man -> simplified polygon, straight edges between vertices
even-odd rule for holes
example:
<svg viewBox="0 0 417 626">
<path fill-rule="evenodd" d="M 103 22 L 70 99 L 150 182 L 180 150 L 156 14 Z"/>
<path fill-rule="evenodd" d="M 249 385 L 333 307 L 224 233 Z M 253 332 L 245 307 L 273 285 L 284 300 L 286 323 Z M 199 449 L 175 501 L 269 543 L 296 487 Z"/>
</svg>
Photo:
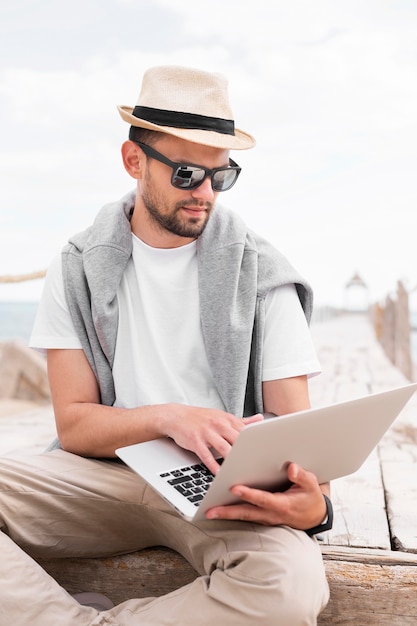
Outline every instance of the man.
<svg viewBox="0 0 417 626">
<path fill-rule="evenodd" d="M 145 73 L 137 107 L 119 107 L 120 116 L 131 125 L 129 139 L 122 146 L 123 165 L 137 183 L 135 191 L 101 210 L 91 228 L 73 237 L 49 271 L 30 345 L 47 350 L 48 369 L 59 440 L 54 450 L 26 461 L 5 460 L 2 465 L 1 541 L 2 567 L 7 568 L 0 606 L 9 624 L 53 625 L 80 624 L 160 625 L 167 624 L 312 625 L 329 595 L 320 551 L 313 535 L 329 515 L 328 485 L 319 485 L 314 475 L 291 463 L 287 475 L 293 486 L 284 493 L 268 493 L 237 484 L 233 489 L 242 503 L 210 509 L 203 523 L 187 523 L 134 473 L 115 459 L 115 448 L 164 436 L 195 452 L 214 474 L 218 468 L 212 449 L 226 456 L 242 427 L 262 418 L 261 412 L 281 414 L 309 407 L 307 377 L 319 371 L 306 320 L 311 311 L 311 289 L 284 258 L 264 240 L 249 230 L 236 214 L 216 204 L 217 196 L 235 183 L 241 168 L 229 157 L 229 150 L 252 148 L 254 138 L 235 127 L 223 76 L 181 67 L 155 67 Z M 201 575 L 192 584 L 161 598 L 133 599 L 105 611 L 77 603 L 21 550 L 33 556 L 101 556 L 131 551 L 153 545 L 166 545 L 182 553 Z"/>
</svg>

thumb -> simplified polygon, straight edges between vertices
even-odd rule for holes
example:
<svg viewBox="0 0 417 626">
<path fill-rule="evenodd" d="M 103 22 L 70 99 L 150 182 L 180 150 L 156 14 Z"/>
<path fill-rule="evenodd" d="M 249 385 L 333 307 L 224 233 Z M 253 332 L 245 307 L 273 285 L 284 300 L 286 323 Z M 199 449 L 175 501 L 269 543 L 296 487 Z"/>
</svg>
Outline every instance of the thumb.
<svg viewBox="0 0 417 626">
<path fill-rule="evenodd" d="M 293 462 L 288 465 L 287 471 L 287 475 L 289 480 L 293 483 L 306 490 L 314 489 L 317 484 L 317 478 L 313 473 L 306 470 L 301 466 Z"/>
<path fill-rule="evenodd" d="M 300 486 L 306 486 L 306 482 L 308 483 L 308 480 L 306 481 L 307 476 L 307 472 L 299 465 L 295 463 L 290 463 L 288 467 L 287 472 L 288 478 L 291 482 Z"/>
</svg>

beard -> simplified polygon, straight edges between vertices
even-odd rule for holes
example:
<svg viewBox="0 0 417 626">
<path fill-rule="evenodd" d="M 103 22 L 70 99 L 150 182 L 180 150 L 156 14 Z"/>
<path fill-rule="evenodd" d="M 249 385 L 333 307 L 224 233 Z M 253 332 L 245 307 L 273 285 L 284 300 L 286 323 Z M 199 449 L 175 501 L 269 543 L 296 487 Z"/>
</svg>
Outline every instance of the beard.
<svg viewBox="0 0 417 626">
<path fill-rule="evenodd" d="M 142 191 L 142 198 L 150 220 L 160 231 L 167 231 L 178 236 L 186 238 L 197 238 L 203 233 L 214 205 L 209 202 L 204 202 L 188 201 L 179 202 L 170 207 L 165 199 L 155 191 L 153 185 L 148 185 L 148 188 Z M 194 217 L 186 215 L 180 210 L 188 205 L 194 207 L 198 206 L 205 210 L 205 217 Z"/>
</svg>

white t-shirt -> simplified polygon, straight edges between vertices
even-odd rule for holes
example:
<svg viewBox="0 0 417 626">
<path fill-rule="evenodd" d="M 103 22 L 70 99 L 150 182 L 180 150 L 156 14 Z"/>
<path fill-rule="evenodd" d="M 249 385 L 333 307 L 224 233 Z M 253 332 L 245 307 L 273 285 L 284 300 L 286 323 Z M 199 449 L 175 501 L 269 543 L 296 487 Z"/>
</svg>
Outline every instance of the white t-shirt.
<svg viewBox="0 0 417 626">
<path fill-rule="evenodd" d="M 225 409 L 214 385 L 204 346 L 199 311 L 198 275 L 196 242 L 173 249 L 151 248 L 133 235 L 133 252 L 118 290 L 119 321 L 113 372 L 116 395 L 115 405 L 127 408 L 144 405 L 175 402 L 184 404 Z M 291 285 L 277 288 L 267 296 L 263 359 L 263 381 L 306 375 L 310 376 L 319 372 L 320 368 L 308 327 L 295 287 Z M 81 345 L 75 331 L 66 302 L 62 278 L 61 255 L 57 255 L 48 270 L 43 293 L 29 345 L 38 349 L 60 348 L 80 349 Z"/>
</svg>

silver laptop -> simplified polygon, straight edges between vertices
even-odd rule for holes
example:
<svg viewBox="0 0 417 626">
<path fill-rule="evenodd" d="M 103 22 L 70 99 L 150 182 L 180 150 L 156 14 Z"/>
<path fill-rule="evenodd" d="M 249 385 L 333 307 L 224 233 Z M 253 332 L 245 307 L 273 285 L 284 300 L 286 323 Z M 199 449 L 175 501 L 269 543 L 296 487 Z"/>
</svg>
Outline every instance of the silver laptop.
<svg viewBox="0 0 417 626">
<path fill-rule="evenodd" d="M 355 472 L 364 462 L 416 390 L 417 382 L 402 387 L 325 407 L 310 409 L 283 416 L 267 418 L 263 421 L 248 425 L 241 431 L 215 477 L 204 466 L 196 455 L 178 446 L 172 439 L 164 438 L 116 449 L 116 454 L 129 466 L 142 477 L 165 499 L 187 519 L 196 521 L 205 519 L 205 512 L 213 506 L 237 503 L 238 499 L 229 492 L 233 485 L 242 484 L 272 491 L 284 490 L 288 485 L 286 470 L 289 462 L 296 462 L 317 476 L 320 484 Z"/>
</svg>

